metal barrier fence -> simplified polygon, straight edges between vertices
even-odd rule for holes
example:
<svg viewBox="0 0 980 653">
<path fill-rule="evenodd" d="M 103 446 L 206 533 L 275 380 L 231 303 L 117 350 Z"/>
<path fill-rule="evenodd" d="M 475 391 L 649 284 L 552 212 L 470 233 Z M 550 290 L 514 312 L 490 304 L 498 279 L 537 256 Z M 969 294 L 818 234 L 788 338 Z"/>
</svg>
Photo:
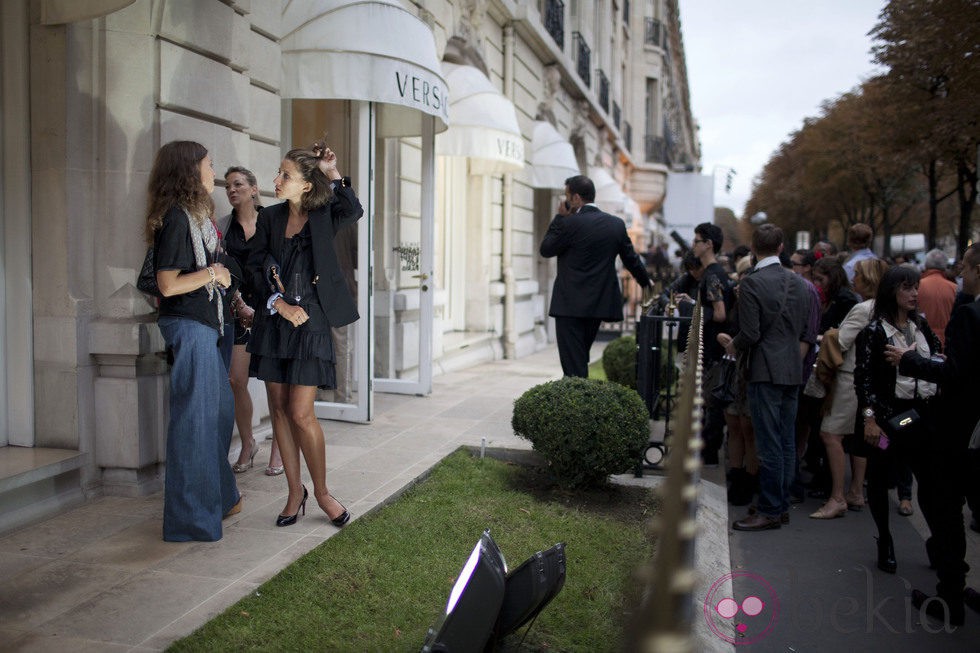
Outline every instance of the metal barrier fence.
<svg viewBox="0 0 980 653">
<path fill-rule="evenodd" d="M 648 532 L 654 552 L 652 558 L 637 571 L 639 593 L 630 631 L 627 636 L 627 650 L 648 653 L 685 653 L 695 651 L 694 628 L 694 594 L 698 580 L 695 565 L 695 551 L 697 496 L 700 477 L 701 423 L 703 408 L 702 383 L 703 376 L 702 309 L 699 301 L 695 308 L 688 336 L 687 361 L 678 381 L 673 418 L 675 425 L 671 435 L 671 446 L 664 464 L 666 475 L 658 490 L 661 501 L 661 513 L 648 524 Z"/>
</svg>

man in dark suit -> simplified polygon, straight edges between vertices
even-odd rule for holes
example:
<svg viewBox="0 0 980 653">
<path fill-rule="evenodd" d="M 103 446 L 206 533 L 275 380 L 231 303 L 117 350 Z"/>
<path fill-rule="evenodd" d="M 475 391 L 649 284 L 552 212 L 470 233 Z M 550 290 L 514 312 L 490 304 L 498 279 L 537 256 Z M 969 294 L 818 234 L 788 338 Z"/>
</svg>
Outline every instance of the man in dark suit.
<svg viewBox="0 0 980 653">
<path fill-rule="evenodd" d="M 953 626 L 964 623 L 964 602 L 980 612 L 980 594 L 965 586 L 967 567 L 963 506 L 965 497 L 976 493 L 979 480 L 978 458 L 980 451 L 968 447 L 980 415 L 980 321 L 980 242 L 966 249 L 962 261 L 963 292 L 975 300 L 955 308 L 946 327 L 945 361 L 922 357 L 912 349 L 886 346 L 886 359 L 897 365 L 901 374 L 937 383 L 941 386 L 935 409 L 929 412 L 935 419 L 927 442 L 922 445 L 918 492 L 919 503 L 932 534 L 927 549 L 937 572 L 937 602 L 918 590 L 912 592 L 912 605 L 939 619 L 947 618 Z"/>
<path fill-rule="evenodd" d="M 753 271 L 740 282 L 738 304 L 740 332 L 725 345 L 729 353 L 745 357 L 748 363 L 747 394 L 755 433 L 759 467 L 759 499 L 757 511 L 734 524 L 734 529 L 749 531 L 775 529 L 788 522 L 791 484 L 796 467 L 795 423 L 799 389 L 803 376 L 803 357 L 811 344 L 806 322 L 809 311 L 810 296 L 801 279 L 781 265 L 779 255 L 783 248 L 783 233 L 776 225 L 764 224 L 753 233 L 752 248 L 758 262 Z"/>
<path fill-rule="evenodd" d="M 603 212 L 594 204 L 595 190 L 593 182 L 586 176 L 578 175 L 565 180 L 565 200 L 559 203 L 558 210 L 540 246 L 540 254 L 546 258 L 558 256 L 558 266 L 549 313 L 556 321 L 556 333 L 560 359 L 565 376 L 587 377 L 590 351 L 601 322 L 623 321 L 623 300 L 614 261 L 618 255 L 626 268 L 646 291 L 650 288 L 650 281 L 642 259 L 635 252 L 622 219 Z"/>
</svg>

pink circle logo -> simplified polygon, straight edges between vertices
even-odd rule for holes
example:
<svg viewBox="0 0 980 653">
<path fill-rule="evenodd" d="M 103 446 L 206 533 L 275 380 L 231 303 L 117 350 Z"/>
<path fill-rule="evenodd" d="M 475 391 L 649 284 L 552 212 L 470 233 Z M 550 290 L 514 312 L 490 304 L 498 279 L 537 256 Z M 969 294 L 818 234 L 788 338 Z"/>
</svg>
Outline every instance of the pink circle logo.
<svg viewBox="0 0 980 653">
<path fill-rule="evenodd" d="M 735 572 L 719 578 L 711 587 L 704 601 L 704 617 L 710 629 L 720 638 L 735 645 L 746 645 L 755 643 L 767 636 L 774 626 L 779 612 L 779 604 L 777 596 L 769 583 L 763 577 L 747 572 Z M 736 579 L 738 579 L 740 599 L 734 596 Z"/>
</svg>

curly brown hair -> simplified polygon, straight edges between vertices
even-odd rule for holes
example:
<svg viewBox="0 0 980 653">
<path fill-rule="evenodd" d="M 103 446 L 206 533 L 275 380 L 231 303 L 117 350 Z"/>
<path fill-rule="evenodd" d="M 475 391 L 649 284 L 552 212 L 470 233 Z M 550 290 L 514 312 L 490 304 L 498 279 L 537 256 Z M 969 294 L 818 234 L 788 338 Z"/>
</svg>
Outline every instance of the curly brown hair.
<svg viewBox="0 0 980 653">
<path fill-rule="evenodd" d="M 308 211 L 324 207 L 333 197 L 333 186 L 330 181 L 318 166 L 320 160 L 326 152 L 325 139 L 314 142 L 309 148 L 295 148 L 286 153 L 285 158 L 293 162 L 297 167 L 304 181 L 311 183 L 312 189 L 303 194 L 300 203 L 302 209 Z"/>
<path fill-rule="evenodd" d="M 162 226 L 164 217 L 171 208 L 177 206 L 187 210 L 203 226 L 205 220 L 210 219 L 215 209 L 213 200 L 201 182 L 200 163 L 208 154 L 207 149 L 201 144 L 191 141 L 173 141 L 162 146 L 156 155 L 149 179 L 145 237 L 148 244 L 152 245 L 156 233 Z"/>
</svg>

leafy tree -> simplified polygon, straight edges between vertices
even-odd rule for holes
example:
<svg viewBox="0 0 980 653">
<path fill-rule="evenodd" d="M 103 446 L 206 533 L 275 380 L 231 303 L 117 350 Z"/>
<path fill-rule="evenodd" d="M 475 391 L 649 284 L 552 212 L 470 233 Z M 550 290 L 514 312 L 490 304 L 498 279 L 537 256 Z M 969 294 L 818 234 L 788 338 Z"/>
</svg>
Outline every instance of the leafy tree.
<svg viewBox="0 0 980 653">
<path fill-rule="evenodd" d="M 882 11 L 879 22 L 870 33 L 876 42 L 872 50 L 875 61 L 889 68 L 885 80 L 894 102 L 902 107 L 917 129 L 918 139 L 915 149 L 928 182 L 930 214 L 930 239 L 934 242 L 940 201 L 955 194 L 959 208 L 958 251 L 964 250 L 971 237 L 971 218 L 977 195 L 977 155 L 980 144 L 980 96 L 976 93 L 980 85 L 980 24 L 976 0 L 891 0 Z M 945 178 L 952 180 L 952 190 L 940 190 Z"/>
</svg>

